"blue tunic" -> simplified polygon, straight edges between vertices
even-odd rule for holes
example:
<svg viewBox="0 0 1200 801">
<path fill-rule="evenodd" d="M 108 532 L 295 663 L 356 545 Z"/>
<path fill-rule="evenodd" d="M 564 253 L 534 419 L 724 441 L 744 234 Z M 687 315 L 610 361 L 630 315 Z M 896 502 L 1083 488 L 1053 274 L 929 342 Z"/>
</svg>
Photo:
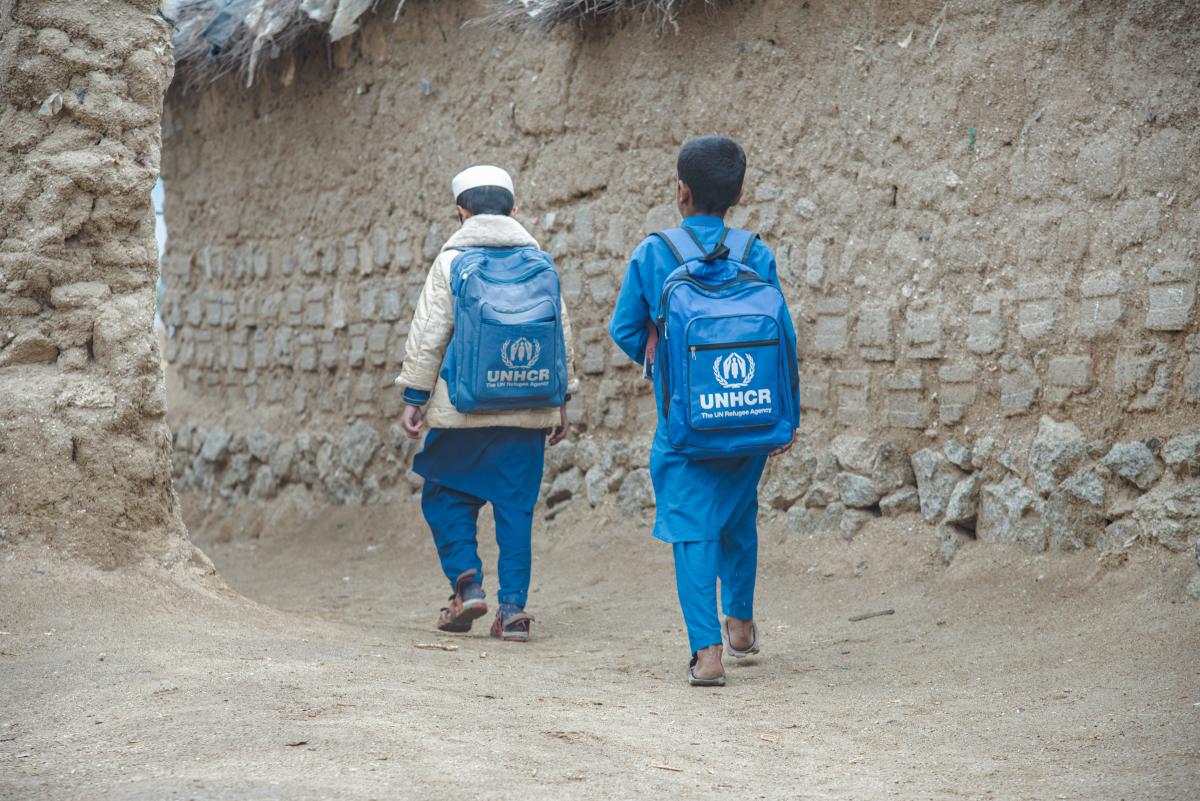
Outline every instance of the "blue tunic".
<svg viewBox="0 0 1200 801">
<path fill-rule="evenodd" d="M 658 422 L 650 457 L 650 469 L 656 497 L 655 536 L 670 543 L 719 539 L 723 534 L 756 533 L 757 487 L 767 459 L 763 456 L 692 461 L 676 452 L 667 441 L 660 381 L 653 381 L 658 409 Z M 649 326 L 659 313 L 658 305 L 665 279 L 679 265 L 665 244 L 656 237 L 648 237 L 634 249 L 617 301 L 609 331 L 617 345 L 634 361 L 644 365 Z M 712 216 L 690 216 L 683 221 L 709 250 L 716 246 L 725 224 L 721 218 Z M 759 240 L 751 250 L 747 265 L 778 287 L 775 259 L 769 248 Z"/>
<path fill-rule="evenodd" d="M 491 502 L 495 506 L 509 506 L 531 511 L 536 504 L 544 468 L 545 430 L 508 427 L 486 427 L 462 429 L 433 429 L 427 434 L 423 450 L 413 459 L 413 470 L 428 481 L 437 483 Z"/>
</svg>

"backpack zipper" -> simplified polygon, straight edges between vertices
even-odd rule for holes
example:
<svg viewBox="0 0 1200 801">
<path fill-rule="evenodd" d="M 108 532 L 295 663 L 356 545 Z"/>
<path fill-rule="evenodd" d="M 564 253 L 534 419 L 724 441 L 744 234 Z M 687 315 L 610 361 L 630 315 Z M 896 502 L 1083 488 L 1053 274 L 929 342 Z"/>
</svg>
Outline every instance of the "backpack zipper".
<svg viewBox="0 0 1200 801">
<path fill-rule="evenodd" d="M 692 359 L 696 360 L 696 352 L 699 350 L 717 350 L 774 346 L 778 346 L 780 342 L 779 338 L 774 339 L 750 341 L 720 344 L 702 344 L 689 346 Z"/>
</svg>

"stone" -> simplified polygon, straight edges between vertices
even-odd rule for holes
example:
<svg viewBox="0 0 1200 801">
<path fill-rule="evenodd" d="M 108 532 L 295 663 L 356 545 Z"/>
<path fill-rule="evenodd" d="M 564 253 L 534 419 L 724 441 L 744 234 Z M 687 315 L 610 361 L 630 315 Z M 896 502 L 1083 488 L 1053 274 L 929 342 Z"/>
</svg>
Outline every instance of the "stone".
<svg viewBox="0 0 1200 801">
<path fill-rule="evenodd" d="M 356 503 L 361 500 L 361 487 L 355 476 L 343 467 L 338 467 L 323 479 L 326 488 L 335 504 L 346 505 Z"/>
<path fill-rule="evenodd" d="M 819 238 L 814 238 L 807 244 L 805 263 L 805 281 L 810 288 L 820 289 L 824 283 L 825 269 L 825 242 Z"/>
<path fill-rule="evenodd" d="M 790 508 L 801 499 L 811 486 L 812 478 L 817 466 L 817 456 L 809 446 L 796 445 L 783 455 L 769 459 L 766 479 L 762 484 L 759 495 L 763 504 L 777 510 L 785 510 Z"/>
<path fill-rule="evenodd" d="M 248 494 L 251 499 L 269 499 L 275 497 L 278 491 L 278 485 L 271 467 L 267 465 L 261 465 L 256 472 Z"/>
<path fill-rule="evenodd" d="M 839 496 L 846 507 L 851 508 L 868 508 L 876 505 L 880 499 L 880 494 L 870 479 L 851 473 L 842 472 L 837 475 L 836 484 Z"/>
<path fill-rule="evenodd" d="M 977 538 L 983 542 L 1014 544 L 1023 546 L 1034 551 L 1044 551 L 1047 546 L 1047 537 L 1043 519 L 1043 500 L 1039 495 L 1025 487 L 1017 477 L 1010 476 L 1001 482 L 983 485 L 980 489 L 980 495 L 976 529 Z"/>
<path fill-rule="evenodd" d="M 251 457 L 247 454 L 242 453 L 234 455 L 229 461 L 229 464 L 225 474 L 225 480 L 223 483 L 228 486 L 234 486 L 243 484 L 249 480 L 251 471 Z"/>
<path fill-rule="evenodd" d="M 940 453 L 930 448 L 925 448 L 914 453 L 910 459 L 917 486 L 922 514 L 927 521 L 933 522 L 939 519 L 945 511 L 947 503 L 957 484 L 965 475 Z"/>
<path fill-rule="evenodd" d="M 879 506 L 882 515 L 886 517 L 894 517 L 911 512 L 915 513 L 920 511 L 920 504 L 918 490 L 914 487 L 906 486 L 880 499 Z"/>
<path fill-rule="evenodd" d="M 970 470 L 972 466 L 971 463 L 971 450 L 964 444 L 953 438 L 949 438 L 943 445 L 943 453 L 951 463 L 963 470 Z"/>
<path fill-rule="evenodd" d="M 16 336 L 8 346 L 0 350 L 0 367 L 34 364 L 47 364 L 52 363 L 58 358 L 59 350 L 48 338 L 36 331 L 27 331 Z"/>
<path fill-rule="evenodd" d="M 1001 393 L 1001 408 L 1004 415 L 1009 416 L 1023 413 L 1031 408 L 1040 394 L 1040 381 L 1038 375 L 1027 361 L 1013 354 L 1005 354 L 999 361 L 1002 372 L 999 382 Z"/>
<path fill-rule="evenodd" d="M 845 541 L 849 542 L 866 523 L 873 518 L 873 515 L 856 509 L 846 509 L 842 513 L 838 522 L 838 529 L 841 536 Z"/>
<path fill-rule="evenodd" d="M 1071 396 L 1089 390 L 1093 383 L 1092 357 L 1086 356 L 1055 356 L 1050 359 L 1047 371 L 1047 387 L 1044 395 L 1052 403 L 1060 404 Z"/>
<path fill-rule="evenodd" d="M 1200 537 L 1200 481 L 1179 479 L 1172 477 L 1164 480 L 1137 499 L 1134 505 L 1133 517 L 1137 520 L 1145 537 L 1150 540 L 1158 542 L 1173 551 L 1180 552 L 1185 550 Z"/>
<path fill-rule="evenodd" d="M 260 462 L 267 463 L 270 459 L 273 450 L 275 446 L 275 439 L 270 433 L 260 429 L 256 429 L 246 436 L 246 443 L 249 453 Z"/>
<path fill-rule="evenodd" d="M 868 361 L 895 361 L 895 327 L 893 319 L 894 313 L 890 307 L 882 306 L 865 306 L 860 309 L 856 333 L 861 356 Z"/>
<path fill-rule="evenodd" d="M 1200 600 L 1200 572 L 1196 572 L 1191 575 L 1184 585 L 1184 590 L 1187 595 L 1194 600 Z"/>
<path fill-rule="evenodd" d="M 297 448 L 291 440 L 282 440 L 271 454 L 269 462 L 276 477 L 282 480 L 293 480 L 293 468 L 297 455 Z"/>
<path fill-rule="evenodd" d="M 833 531 L 841 531 L 842 518 L 847 510 L 839 502 L 820 509 L 813 509 L 795 506 L 788 511 L 786 525 L 790 532 L 797 535 L 813 536 Z"/>
<path fill-rule="evenodd" d="M 801 403 L 801 410 L 805 412 L 811 411 L 824 412 L 829 409 L 829 394 L 831 371 L 823 368 L 811 367 L 800 371 Z M 1200 377 L 1197 379 L 1197 396 L 1200 397 Z M 1196 360 L 1200 366 L 1200 356 Z"/>
<path fill-rule="evenodd" d="M 374 428 L 362 420 L 357 420 L 345 433 L 339 445 L 338 455 L 340 464 L 355 478 L 361 478 L 366 466 L 382 444 L 382 439 Z"/>
<path fill-rule="evenodd" d="M 943 523 L 962 526 L 969 528 L 974 528 L 978 509 L 979 489 L 981 481 L 980 474 L 974 473 L 956 484 L 946 504 L 946 509 Z"/>
<path fill-rule="evenodd" d="M 1061 490 L 1076 499 L 1087 503 L 1098 509 L 1103 509 L 1106 493 L 1104 485 L 1098 473 L 1094 467 L 1089 467 L 1075 473 L 1062 482 Z"/>
<path fill-rule="evenodd" d="M 230 442 L 232 437 L 230 433 L 226 431 L 220 426 L 215 426 L 206 433 L 200 455 L 203 460 L 210 463 L 224 461 L 227 455 Z"/>
<path fill-rule="evenodd" d="M 941 526 L 934 535 L 938 543 L 937 552 L 938 557 L 945 566 L 951 564 L 959 548 L 968 541 L 967 537 L 960 531 L 951 526 Z"/>
<path fill-rule="evenodd" d="M 569 468 L 575 464 L 576 444 L 574 440 L 566 440 L 552 447 L 547 449 L 545 453 L 545 472 L 552 477 Z"/>
<path fill-rule="evenodd" d="M 929 402 L 925 390 L 923 374 L 918 370 L 905 370 L 888 375 L 885 380 L 885 388 L 887 392 L 887 401 L 886 418 L 888 424 L 895 427 L 915 429 L 925 429 L 929 422 Z"/>
<path fill-rule="evenodd" d="M 846 434 L 841 434 L 834 438 L 829 449 L 842 469 L 858 473 L 862 475 L 870 475 L 875 463 L 878 449 L 870 440 L 865 437 Z"/>
<path fill-rule="evenodd" d="M 975 367 L 970 364 L 950 364 L 939 367 L 938 374 L 940 383 L 939 400 L 939 418 L 941 422 L 950 424 L 960 422 L 969 408 L 974 404 L 978 392 Z"/>
<path fill-rule="evenodd" d="M 1102 555 L 1109 555 L 1124 552 L 1137 542 L 1141 535 L 1141 528 L 1135 519 L 1125 518 L 1116 521 L 1106 526 L 1101 534 L 1095 541 L 1095 546 Z"/>
<path fill-rule="evenodd" d="M 877 447 L 870 473 L 871 480 L 882 495 L 907 485 L 912 486 L 916 483 L 909 454 L 904 446 L 896 442 L 885 440 Z"/>
<path fill-rule="evenodd" d="M 1169 396 L 1171 368 L 1169 347 L 1163 343 L 1145 343 L 1141 345 L 1120 350 L 1114 364 L 1114 384 L 1118 397 L 1128 401 L 1126 408 L 1131 411 L 1156 411 L 1163 408 Z"/>
<path fill-rule="evenodd" d="M 822 355 L 841 355 L 845 353 L 848 340 L 848 303 L 842 298 L 822 298 L 817 300 L 815 309 L 816 325 L 812 345 L 815 352 Z"/>
<path fill-rule="evenodd" d="M 1112 332 L 1123 316 L 1123 295 L 1125 291 L 1125 283 L 1120 273 L 1109 271 L 1091 273 L 1085 276 L 1080 283 L 1080 300 L 1076 326 L 1078 333 L 1085 338 L 1096 338 Z"/>
<path fill-rule="evenodd" d="M 834 378 L 834 382 L 837 388 L 836 397 L 836 421 L 844 425 L 859 425 L 869 422 L 871 415 L 869 403 L 869 390 L 871 370 L 836 370 Z"/>
<path fill-rule="evenodd" d="M 94 307 L 108 298 L 111 294 L 111 290 L 108 285 L 97 282 L 78 282 L 56 286 L 52 289 L 50 295 L 50 302 L 55 308 L 62 309 L 88 308 Z"/>
<path fill-rule="evenodd" d="M 1153 453 L 1143 442 L 1116 443 L 1103 458 L 1101 464 L 1117 475 L 1135 485 L 1141 490 L 1146 490 L 1162 475 L 1163 469 L 1156 459 Z"/>
<path fill-rule="evenodd" d="M 1075 161 L 1075 176 L 1078 183 L 1095 199 L 1110 198 L 1116 195 L 1120 188 L 1122 162 L 1130 147 L 1129 138 L 1125 130 L 1115 127 L 1089 140 L 1079 151 Z"/>
<path fill-rule="evenodd" d="M 1029 454 L 1029 466 L 1035 486 L 1044 495 L 1049 494 L 1087 455 L 1087 441 L 1080 429 L 1069 421 L 1060 423 L 1047 416 L 1040 418 L 1038 431 L 1031 444 Z"/>
<path fill-rule="evenodd" d="M 577 467 L 573 467 L 560 473 L 555 477 L 545 497 L 545 502 L 548 507 L 554 506 L 568 500 L 579 493 L 583 488 L 583 472 Z"/>
<path fill-rule="evenodd" d="M 584 480 L 586 495 L 589 505 L 594 507 L 601 503 L 608 491 L 608 479 L 603 469 L 595 463 L 587 471 L 584 476 Z"/>
<path fill-rule="evenodd" d="M 1050 548 L 1062 551 L 1079 551 L 1097 541 L 1103 536 L 1106 524 L 1102 510 L 1087 502 L 1082 501 L 1060 488 L 1045 499 L 1043 507 L 1044 526 Z"/>
<path fill-rule="evenodd" d="M 971 312 L 967 322 L 968 332 L 966 343 L 968 351 L 979 354 L 991 354 L 1003 348 L 1005 341 L 1005 323 L 1002 313 L 1002 296 L 998 293 L 987 293 L 974 296 Z"/>
<path fill-rule="evenodd" d="M 1044 339 L 1055 331 L 1059 319 L 1059 310 L 1058 299 L 1063 294 L 1052 279 L 1032 278 L 1018 285 L 1017 295 L 1018 303 L 1018 331 L 1023 339 L 1037 341 Z"/>
<path fill-rule="evenodd" d="M 906 356 L 911 359 L 939 359 L 943 357 L 944 345 L 941 319 L 936 311 L 919 311 L 909 308 L 905 328 Z"/>
<path fill-rule="evenodd" d="M 1189 325 L 1196 300 L 1197 279 L 1200 272 L 1200 263 L 1181 259 L 1169 259 L 1154 266 L 1148 272 L 1149 292 L 1145 328 L 1152 330 L 1169 331 L 1185 330 Z"/>
<path fill-rule="evenodd" d="M 648 468 L 638 468 L 628 473 L 621 484 L 617 500 L 619 506 L 624 512 L 632 514 L 655 506 L 653 487 Z"/>
<path fill-rule="evenodd" d="M 1200 474 L 1200 433 L 1176 436 L 1170 438 L 1163 447 L 1161 455 L 1165 464 L 1174 472 L 1181 475 L 1193 475 Z"/>
</svg>

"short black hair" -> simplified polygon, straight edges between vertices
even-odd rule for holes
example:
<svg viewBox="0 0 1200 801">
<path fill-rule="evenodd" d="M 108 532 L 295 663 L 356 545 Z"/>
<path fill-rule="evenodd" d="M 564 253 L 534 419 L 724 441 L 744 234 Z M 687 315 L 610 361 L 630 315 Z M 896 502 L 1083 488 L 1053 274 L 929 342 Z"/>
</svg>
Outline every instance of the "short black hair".
<svg viewBox="0 0 1200 801">
<path fill-rule="evenodd" d="M 479 186 L 462 192 L 456 199 L 456 205 L 460 206 L 472 215 L 486 214 L 495 215 L 511 215 L 515 204 L 514 195 L 503 187 L 495 186 Z"/>
<path fill-rule="evenodd" d="M 742 189 L 746 168 L 746 157 L 743 148 L 734 140 L 721 136 L 706 136 L 689 141 L 681 148 L 677 161 L 677 176 L 690 189 L 695 207 L 699 211 L 722 215 L 733 205 Z"/>
</svg>

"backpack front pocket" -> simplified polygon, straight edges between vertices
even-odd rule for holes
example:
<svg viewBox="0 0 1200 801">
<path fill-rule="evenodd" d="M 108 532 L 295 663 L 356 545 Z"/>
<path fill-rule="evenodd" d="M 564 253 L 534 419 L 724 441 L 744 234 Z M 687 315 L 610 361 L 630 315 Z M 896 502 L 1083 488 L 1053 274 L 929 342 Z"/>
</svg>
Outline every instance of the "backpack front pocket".
<svg viewBox="0 0 1200 801">
<path fill-rule="evenodd" d="M 771 316 L 737 315 L 726 317 L 700 317 L 690 322 L 687 331 L 687 399 L 688 417 L 691 427 L 698 430 L 740 429 L 772 426 L 781 418 L 785 401 L 781 392 L 782 351 L 778 325 Z"/>
<path fill-rule="evenodd" d="M 553 306 L 545 302 L 526 309 L 507 311 L 485 306 L 482 311 L 475 353 L 471 356 L 475 401 L 515 408 L 535 408 L 550 405 L 558 387 L 556 366 L 559 356 L 560 341 L 558 319 Z"/>
</svg>

